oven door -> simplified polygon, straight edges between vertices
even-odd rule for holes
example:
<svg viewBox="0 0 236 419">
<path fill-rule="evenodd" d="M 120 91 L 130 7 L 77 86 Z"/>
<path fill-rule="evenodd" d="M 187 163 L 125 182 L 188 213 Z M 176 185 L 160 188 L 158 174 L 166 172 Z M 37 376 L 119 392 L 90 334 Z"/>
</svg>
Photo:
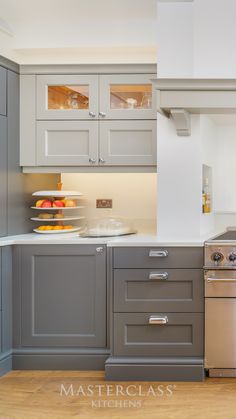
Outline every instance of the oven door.
<svg viewBox="0 0 236 419">
<path fill-rule="evenodd" d="M 236 271 L 230 270 L 220 270 L 212 271 L 210 270 L 205 272 L 205 356 L 205 367 L 211 369 L 236 369 L 236 297 Z"/>
<path fill-rule="evenodd" d="M 209 270 L 205 271 L 205 297 L 236 297 L 236 270 L 230 270 L 224 269 L 226 270 Z"/>
</svg>

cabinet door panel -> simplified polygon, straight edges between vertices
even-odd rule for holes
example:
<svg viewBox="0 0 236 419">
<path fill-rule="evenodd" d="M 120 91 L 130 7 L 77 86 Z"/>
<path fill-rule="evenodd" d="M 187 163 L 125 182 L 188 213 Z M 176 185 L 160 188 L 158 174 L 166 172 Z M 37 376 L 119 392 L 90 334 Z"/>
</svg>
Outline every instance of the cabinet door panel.
<svg viewBox="0 0 236 419">
<path fill-rule="evenodd" d="M 0 180 L 1 178 L 0 186 L 0 236 L 5 236 L 7 233 L 7 117 L 6 117 L 0 115 Z"/>
<path fill-rule="evenodd" d="M 52 346 L 59 347 L 65 346 L 70 347 L 106 347 L 106 277 L 105 250 L 101 253 L 96 252 L 96 246 L 83 245 L 78 250 L 77 246 L 47 246 L 23 247 L 22 252 L 22 269 L 21 273 L 22 289 L 22 332 L 21 337 L 23 346 L 43 346 L 48 347 Z"/>
<path fill-rule="evenodd" d="M 5 68 L 1 67 L 0 68 L 0 115 L 6 116 L 7 112 L 7 105 L 6 101 L 7 89 L 7 71 Z"/>
<path fill-rule="evenodd" d="M 155 74 L 137 74 L 131 75 L 126 74 L 122 75 L 104 75 L 100 76 L 100 102 L 99 111 L 103 113 L 102 118 L 119 119 L 156 119 L 156 93 L 152 86 L 151 79 L 157 78 Z"/>
<path fill-rule="evenodd" d="M 203 273 L 202 269 L 176 269 L 156 270 L 134 269 L 114 269 L 114 312 L 140 312 L 155 311 L 182 312 L 204 312 Z"/>
<path fill-rule="evenodd" d="M 156 145 L 157 141 L 156 134 L 156 121 L 128 121 L 122 120 L 124 121 L 100 121 L 100 157 L 105 160 L 105 165 L 118 165 L 122 166 L 129 165 L 137 165 L 141 166 L 156 165 Z"/>
<path fill-rule="evenodd" d="M 94 75 L 37 75 L 37 119 L 62 119 L 92 119 L 91 112 L 97 117 L 98 111 L 98 76 Z"/>
<path fill-rule="evenodd" d="M 98 122 L 94 121 L 37 121 L 37 165 L 55 166 L 86 165 L 90 165 L 90 159 L 98 160 Z"/>
<path fill-rule="evenodd" d="M 114 314 L 114 356 L 151 356 L 153 357 L 203 356 L 203 313 L 152 313 L 118 313 Z M 151 316 L 167 318 L 167 324 L 149 324 Z"/>
</svg>

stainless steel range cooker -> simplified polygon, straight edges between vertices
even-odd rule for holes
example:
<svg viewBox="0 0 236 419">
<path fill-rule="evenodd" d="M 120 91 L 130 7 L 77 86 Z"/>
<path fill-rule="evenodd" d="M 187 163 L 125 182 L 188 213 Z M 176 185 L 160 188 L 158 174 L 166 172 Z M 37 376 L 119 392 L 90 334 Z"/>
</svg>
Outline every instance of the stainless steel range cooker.
<svg viewBox="0 0 236 419">
<path fill-rule="evenodd" d="M 209 371 L 209 376 L 220 377 L 236 377 L 236 230 L 230 230 L 205 243 L 205 264 L 204 268 L 205 286 L 205 366 Z"/>
</svg>

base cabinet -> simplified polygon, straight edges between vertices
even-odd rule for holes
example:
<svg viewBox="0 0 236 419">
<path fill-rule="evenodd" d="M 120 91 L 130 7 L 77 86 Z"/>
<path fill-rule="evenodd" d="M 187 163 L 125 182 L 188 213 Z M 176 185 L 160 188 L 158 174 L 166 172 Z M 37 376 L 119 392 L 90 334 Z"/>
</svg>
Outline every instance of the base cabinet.
<svg viewBox="0 0 236 419">
<path fill-rule="evenodd" d="M 11 370 L 12 366 L 12 250 L 10 246 L 0 248 L 0 376 Z"/>
<path fill-rule="evenodd" d="M 204 344 L 203 281 L 203 248 L 140 248 L 113 248 L 112 263 L 112 291 L 111 295 L 112 305 L 111 315 L 112 319 L 111 348 L 111 355 L 106 362 L 105 368 L 107 380 L 125 380 L 200 381 L 204 378 L 203 355 Z"/>
<path fill-rule="evenodd" d="M 0 236 L 5 236 L 7 233 L 7 117 L 0 115 L 0 177 L 1 181 L 0 192 Z"/>
<path fill-rule="evenodd" d="M 55 354 L 62 357 L 71 354 L 79 356 L 95 356 L 91 364 L 96 369 L 96 354 L 103 357 L 103 367 L 107 343 L 106 324 L 106 246 L 92 245 L 49 245 L 43 246 L 39 245 L 29 246 L 25 245 L 16 247 L 15 262 L 19 273 L 15 275 L 14 296 L 14 351 L 16 351 L 16 366 L 21 367 L 19 354 L 30 354 L 28 365 L 27 357 L 22 361 L 23 368 L 27 367 L 34 368 L 50 367 L 50 355 Z M 89 368 L 85 361 L 84 366 L 80 364 L 80 369 Z M 57 369 L 68 364 L 58 363 Z M 41 363 L 43 355 L 45 355 L 45 363 Z M 74 364 L 74 370 L 78 365 L 78 360 Z M 35 353 L 35 365 L 33 361 Z"/>
</svg>

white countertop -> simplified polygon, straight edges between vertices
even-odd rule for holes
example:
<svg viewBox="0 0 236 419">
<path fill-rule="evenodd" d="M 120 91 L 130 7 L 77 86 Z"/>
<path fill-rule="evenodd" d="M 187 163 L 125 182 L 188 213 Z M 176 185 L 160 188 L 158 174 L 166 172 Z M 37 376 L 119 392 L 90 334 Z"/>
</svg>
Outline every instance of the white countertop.
<svg viewBox="0 0 236 419">
<path fill-rule="evenodd" d="M 152 246 L 160 246 L 195 247 L 202 247 L 205 241 L 219 233 L 214 232 L 197 238 L 191 238 L 180 240 L 171 239 L 165 240 L 160 239 L 156 234 L 137 234 L 117 237 L 95 238 L 87 238 L 79 237 L 77 233 L 72 233 L 52 235 L 42 235 L 35 233 L 24 234 L 22 235 L 11 236 L 0 238 L 0 247 L 5 246 L 12 245 L 51 244 L 105 244 L 109 247 L 119 247 Z"/>
</svg>

